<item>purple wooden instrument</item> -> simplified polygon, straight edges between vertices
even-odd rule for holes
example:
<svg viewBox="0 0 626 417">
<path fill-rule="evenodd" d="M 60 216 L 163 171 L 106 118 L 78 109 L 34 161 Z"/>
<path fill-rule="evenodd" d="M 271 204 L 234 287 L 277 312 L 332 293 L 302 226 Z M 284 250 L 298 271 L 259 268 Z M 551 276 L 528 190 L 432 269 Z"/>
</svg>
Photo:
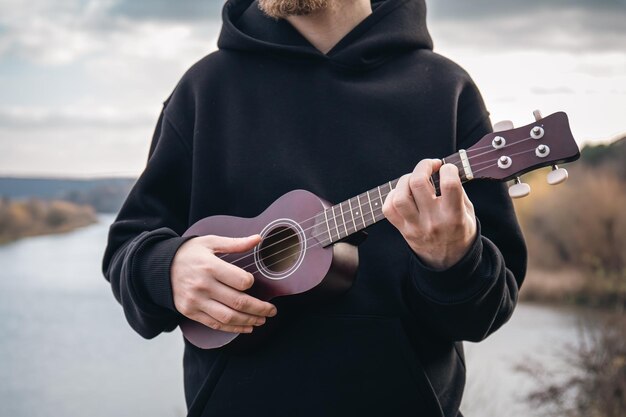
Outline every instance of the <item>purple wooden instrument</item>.
<svg viewBox="0 0 626 417">
<path fill-rule="evenodd" d="M 221 215 L 204 218 L 195 223 L 185 232 L 185 236 L 196 235 L 214 235 L 236 237 L 260 234 L 263 240 L 249 252 L 219 255 L 221 258 L 253 274 L 255 281 L 248 294 L 265 301 L 278 297 L 297 296 L 308 301 L 325 299 L 342 293 L 349 289 L 355 277 L 358 264 L 358 252 L 356 246 L 345 241 L 350 236 L 383 219 L 382 207 L 385 198 L 398 182 L 398 178 L 333 206 L 314 194 L 303 190 L 292 191 L 282 196 L 256 218 L 243 218 Z M 515 179 L 516 183 L 510 189 L 511 197 L 521 197 L 528 194 L 530 188 L 519 180 L 519 175 L 544 166 L 552 166 L 553 170 L 548 177 L 550 184 L 562 182 L 568 173 L 554 164 L 577 160 L 580 154 L 571 132 L 566 114 L 561 112 L 542 118 L 539 112 L 535 112 L 536 122 L 516 129 L 507 121 L 496 124 L 496 132 L 488 134 L 469 149 L 460 151 L 444 158 L 444 162 L 457 165 L 462 183 L 476 178 L 504 181 Z M 259 336 L 267 332 L 256 329 L 252 334 L 240 334 L 214 330 L 199 323 L 185 318 L 180 324 L 184 337 L 197 347 L 208 349 L 217 348 L 233 342 L 242 347 L 255 344 Z M 438 193 L 438 173 L 432 176 L 433 185 Z M 272 320 L 260 328 L 272 327 Z"/>
</svg>

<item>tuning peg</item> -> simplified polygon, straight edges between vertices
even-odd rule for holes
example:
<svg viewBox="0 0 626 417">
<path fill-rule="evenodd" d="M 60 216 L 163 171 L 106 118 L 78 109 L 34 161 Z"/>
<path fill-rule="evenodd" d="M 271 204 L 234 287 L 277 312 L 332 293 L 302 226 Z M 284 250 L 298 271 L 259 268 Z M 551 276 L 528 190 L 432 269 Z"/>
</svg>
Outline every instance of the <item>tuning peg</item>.
<svg viewBox="0 0 626 417">
<path fill-rule="evenodd" d="M 517 177 L 514 184 L 509 187 L 509 194 L 511 198 L 522 198 L 530 194 L 531 190 L 529 184 L 523 183 L 519 177 Z"/>
<path fill-rule="evenodd" d="M 508 120 L 504 120 L 498 122 L 494 124 L 493 128 L 494 132 L 498 132 L 503 131 L 515 129 L 513 124 L 512 121 Z"/>
<path fill-rule="evenodd" d="M 538 121 L 542 119 L 543 118 L 542 115 L 541 111 L 537 109 L 533 111 L 533 115 L 536 121 Z"/>
<path fill-rule="evenodd" d="M 560 168 L 556 165 L 552 165 L 552 170 L 547 176 L 547 180 L 548 184 L 552 185 L 556 185 L 565 182 L 568 178 L 568 172 L 565 168 Z"/>
</svg>

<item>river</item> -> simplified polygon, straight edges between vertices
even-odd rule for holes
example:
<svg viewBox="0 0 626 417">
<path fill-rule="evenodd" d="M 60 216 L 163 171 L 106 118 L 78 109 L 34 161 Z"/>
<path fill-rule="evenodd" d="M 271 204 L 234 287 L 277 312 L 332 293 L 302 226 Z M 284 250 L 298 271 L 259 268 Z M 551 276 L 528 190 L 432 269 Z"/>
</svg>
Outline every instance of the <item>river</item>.
<svg viewBox="0 0 626 417">
<path fill-rule="evenodd" d="M 65 234 L 30 238 L 0 247 L 0 406 L 0 416 L 27 417 L 88 416 L 92 417 L 149 415 L 155 417 L 183 416 L 185 412 L 182 382 L 182 336 L 178 330 L 147 341 L 135 334 L 126 323 L 121 308 L 114 299 L 109 285 L 100 274 L 100 262 L 112 216 L 101 216 L 98 224 Z M 466 344 L 468 382 L 462 410 L 465 416 L 490 416 L 524 417 L 537 415 L 523 401 L 523 395 L 533 387 L 533 379 L 514 371 L 514 367 L 532 358 L 545 368 L 558 370 L 566 365 L 556 357 L 559 346 L 576 342 L 582 311 L 520 304 L 510 322 L 481 344 Z"/>
</svg>

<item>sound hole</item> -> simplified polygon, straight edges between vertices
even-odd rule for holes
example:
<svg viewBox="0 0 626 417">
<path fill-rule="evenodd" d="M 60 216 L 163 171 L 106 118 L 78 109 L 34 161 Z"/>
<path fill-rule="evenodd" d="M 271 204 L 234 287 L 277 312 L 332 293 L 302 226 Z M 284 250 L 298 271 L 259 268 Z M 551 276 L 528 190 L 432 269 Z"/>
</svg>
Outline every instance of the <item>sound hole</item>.
<svg viewBox="0 0 626 417">
<path fill-rule="evenodd" d="M 266 268 L 270 271 L 276 273 L 280 273 L 289 269 L 298 261 L 301 248 L 300 240 L 296 231 L 288 227 L 280 226 L 270 231 L 263 241 L 260 248 L 260 258 Z"/>
</svg>

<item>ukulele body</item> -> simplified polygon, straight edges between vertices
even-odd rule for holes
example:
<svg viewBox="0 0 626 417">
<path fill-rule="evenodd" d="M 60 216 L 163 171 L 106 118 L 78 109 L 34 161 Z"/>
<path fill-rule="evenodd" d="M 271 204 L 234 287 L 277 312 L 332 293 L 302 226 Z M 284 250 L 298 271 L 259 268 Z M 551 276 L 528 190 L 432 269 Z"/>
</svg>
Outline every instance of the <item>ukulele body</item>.
<svg viewBox="0 0 626 417">
<path fill-rule="evenodd" d="M 259 233 L 263 239 L 256 247 L 247 252 L 217 255 L 223 259 L 253 274 L 255 283 L 246 293 L 265 301 L 284 296 L 294 296 L 293 301 L 305 303 L 319 302 L 340 294 L 350 288 L 355 278 L 358 264 L 358 251 L 356 246 L 345 242 L 339 242 L 323 247 L 318 224 L 316 227 L 316 216 L 331 205 L 313 193 L 303 190 L 294 190 L 282 196 L 257 217 L 248 218 L 220 215 L 212 216 L 199 220 L 185 232 L 183 236 L 195 236 L 214 235 L 230 237 L 243 237 Z M 261 342 L 264 337 L 272 333 L 278 322 L 276 318 L 268 319 L 264 325 L 256 328 L 249 334 L 240 334 L 216 330 L 184 317 L 179 325 L 186 339 L 196 346 L 205 349 L 213 349 L 229 344 L 235 349 L 244 350 Z"/>
</svg>

